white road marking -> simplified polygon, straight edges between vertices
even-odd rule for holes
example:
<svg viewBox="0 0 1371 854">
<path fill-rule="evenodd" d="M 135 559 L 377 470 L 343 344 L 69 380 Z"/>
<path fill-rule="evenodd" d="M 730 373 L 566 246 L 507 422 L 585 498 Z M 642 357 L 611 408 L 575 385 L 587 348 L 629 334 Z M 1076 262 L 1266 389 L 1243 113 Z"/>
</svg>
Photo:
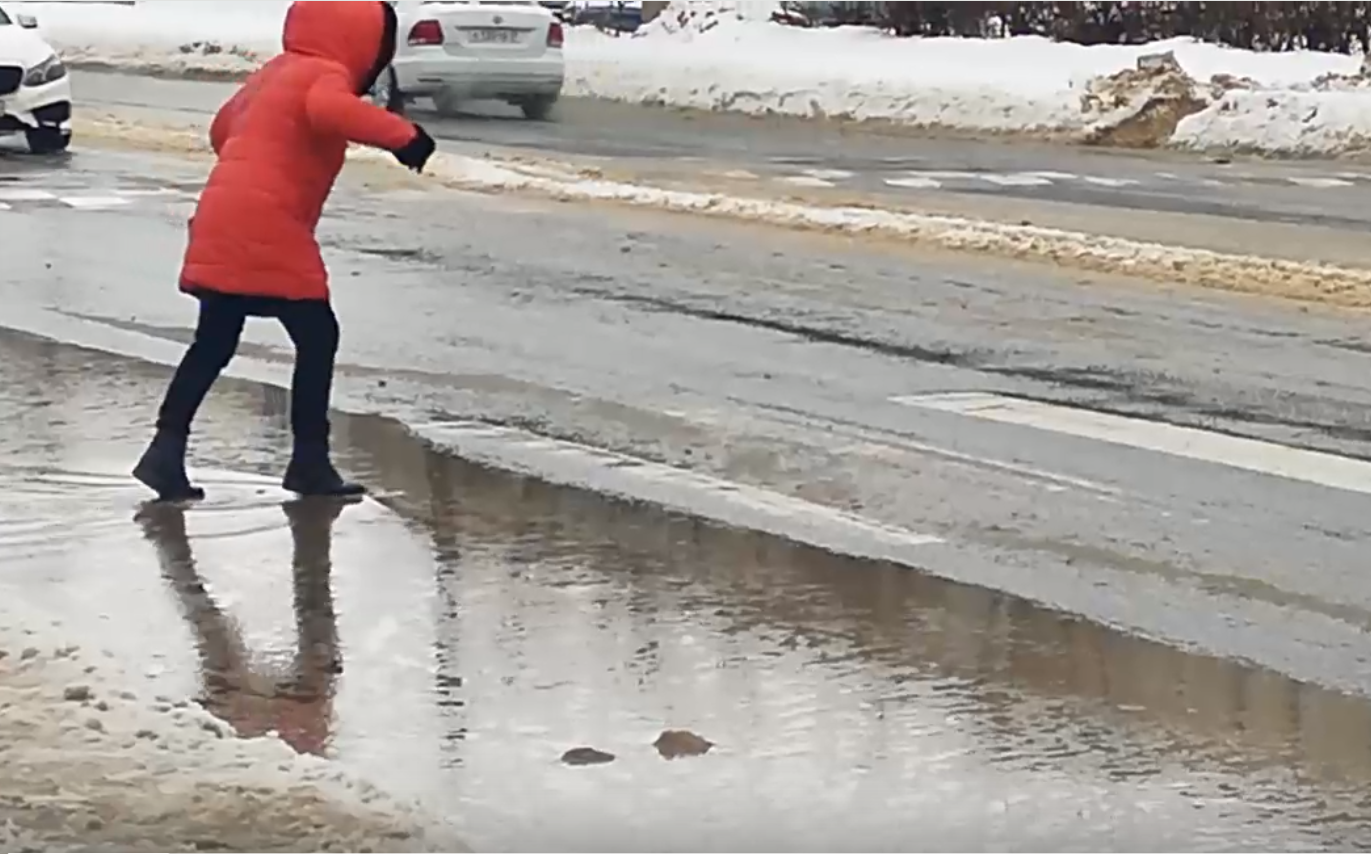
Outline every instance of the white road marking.
<svg viewBox="0 0 1371 854">
<path fill-rule="evenodd" d="M 1287 176 L 1288 181 L 1299 186 L 1318 189 L 1327 188 L 1338 188 L 1354 186 L 1353 182 L 1341 178 L 1331 177 L 1323 177 Z"/>
<path fill-rule="evenodd" d="M 0 201 L 14 202 L 37 201 L 51 201 L 59 198 L 56 194 L 48 191 L 35 189 L 14 187 L 10 188 L 0 187 Z"/>
<path fill-rule="evenodd" d="M 1140 185 L 1142 182 L 1136 179 L 1124 178 L 1115 178 L 1099 176 L 1086 176 L 1082 179 L 1088 183 L 1100 186 L 1115 188 Z"/>
<path fill-rule="evenodd" d="M 933 456 L 978 468 L 1007 472 L 1031 479 L 1046 481 L 1058 487 L 1072 487 L 1111 497 L 1122 496 L 1123 490 L 1109 485 L 994 458 L 970 454 L 912 439 L 907 436 L 869 435 L 859 429 L 853 430 L 832 423 L 829 428 L 832 436 L 851 438 L 852 444 L 830 447 L 829 452 L 836 455 L 847 453 L 862 454 L 870 457 L 913 456 L 920 455 Z M 690 411 L 665 409 L 662 414 L 696 426 L 711 428 L 722 426 L 741 427 L 755 424 L 762 429 L 764 422 L 754 420 L 751 416 L 715 410 L 695 409 Z M 772 410 L 767 418 L 794 425 L 812 425 L 810 418 Z"/>
<path fill-rule="evenodd" d="M 119 196 L 73 196 L 60 198 L 60 201 L 70 207 L 83 210 L 93 210 L 123 207 L 132 203 L 130 198 Z"/>
<path fill-rule="evenodd" d="M 855 173 L 846 170 L 834 169 L 809 169 L 804 171 L 804 174 L 810 177 L 822 180 L 840 181 L 852 178 Z"/>
<path fill-rule="evenodd" d="M 905 549 L 943 543 L 939 537 L 922 534 L 790 495 L 568 441 L 552 439 L 519 430 L 471 421 L 414 424 L 408 428 L 418 436 L 479 463 L 533 475 L 543 480 L 661 506 L 695 517 L 742 529 L 755 530 L 849 555 L 893 560 L 910 559 Z"/>
<path fill-rule="evenodd" d="M 974 180 L 980 177 L 983 173 L 968 172 L 962 171 L 929 171 L 911 170 L 905 172 L 906 175 L 915 178 L 920 178 L 936 180 Z"/>
<path fill-rule="evenodd" d="M 1371 494 L 1371 462 L 1264 441 L 1226 435 L 1209 431 L 980 392 L 902 396 L 892 400 L 899 404 L 1107 442 L 1353 492 Z"/>
<path fill-rule="evenodd" d="M 788 176 L 777 179 L 781 182 L 795 186 L 810 188 L 832 188 L 836 186 L 832 181 L 807 175 L 798 175 L 796 176 Z"/>
<path fill-rule="evenodd" d="M 887 179 L 883 182 L 888 186 L 901 188 L 918 189 L 937 189 L 942 186 L 942 182 L 936 179 L 919 177 L 904 178 Z"/>
<path fill-rule="evenodd" d="M 900 441 L 867 441 L 833 448 L 835 454 L 859 454 L 870 458 L 887 459 L 896 454 L 911 456 L 920 454 L 937 457 L 976 468 L 998 471 L 1045 483 L 1051 491 L 1064 491 L 1073 488 L 1094 493 L 1099 497 L 1118 497 L 1123 495 L 1122 489 L 1097 482 L 993 458 L 970 454 L 901 437 Z"/>
<path fill-rule="evenodd" d="M 1021 173 L 1003 174 L 991 174 L 987 173 L 979 176 L 983 180 L 1001 186 L 1046 186 L 1051 185 L 1052 181 L 1034 174 Z"/>
<path fill-rule="evenodd" d="M 1035 176 L 1050 180 L 1061 180 L 1066 181 L 1078 179 L 1080 176 L 1074 173 L 1070 173 L 1050 170 L 1048 171 L 1031 171 L 1022 173 L 1022 174 Z"/>
<path fill-rule="evenodd" d="M 0 211 L 9 211 L 13 209 L 11 205 L 0 201 Z"/>
<path fill-rule="evenodd" d="M 759 178 L 757 174 L 748 170 L 738 169 L 722 172 L 721 177 L 737 180 L 755 180 Z"/>
<path fill-rule="evenodd" d="M 116 195 L 123 197 L 137 198 L 152 197 L 179 196 L 186 192 L 173 188 L 165 188 L 143 189 L 122 189 L 116 191 Z"/>
</svg>

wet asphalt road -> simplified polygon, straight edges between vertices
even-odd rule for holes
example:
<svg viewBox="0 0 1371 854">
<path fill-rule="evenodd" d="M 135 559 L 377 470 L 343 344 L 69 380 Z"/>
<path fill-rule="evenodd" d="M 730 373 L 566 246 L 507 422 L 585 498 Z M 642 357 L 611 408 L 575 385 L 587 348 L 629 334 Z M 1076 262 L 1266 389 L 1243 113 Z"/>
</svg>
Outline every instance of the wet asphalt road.
<svg viewBox="0 0 1371 854">
<path fill-rule="evenodd" d="M 1183 154 L 1130 152 L 1063 146 L 929 137 L 891 128 L 831 124 L 791 119 L 689 113 L 570 98 L 560 106 L 555 122 L 528 122 L 503 104 L 476 105 L 471 112 L 447 120 L 418 108 L 413 116 L 445 143 L 444 150 L 474 152 L 497 148 L 554 157 L 569 156 L 602 160 L 618 168 L 696 172 L 705 180 L 722 176 L 754 182 L 759 188 L 834 189 L 894 206 L 934 191 L 993 198 L 1035 199 L 1129 210 L 1176 212 L 1363 231 L 1371 221 L 1371 168 L 1363 164 L 1242 161 L 1225 165 Z M 175 121 L 204 120 L 233 92 L 233 85 L 84 72 L 72 75 L 78 100 L 90 109 Z"/>
<path fill-rule="evenodd" d="M 878 251 L 860 243 L 700 220 L 408 188 L 339 195 L 323 228 L 345 327 L 339 394 L 343 405 L 440 426 L 427 435 L 501 464 L 539 452 L 532 469 L 549 476 L 567 457 L 544 449 L 511 450 L 441 423 L 474 418 L 605 447 L 801 497 L 912 531 L 902 546 L 869 550 L 956 580 L 987 585 L 1158 637 L 1255 662 L 1332 687 L 1371 694 L 1371 587 L 1363 580 L 1369 497 L 1364 483 L 1331 489 L 1315 465 L 1281 478 L 1138 443 L 1159 438 L 1149 424 L 1178 425 L 1368 459 L 1365 323 L 1359 316 L 1294 312 L 1280 305 L 1110 281 L 1062 281 L 1051 268 Z M 171 361 L 188 336 L 194 309 L 172 286 L 200 164 L 86 152 L 59 170 L 19 158 L 6 183 L 22 198 L 51 187 L 51 199 L 9 202 L 6 237 L 32 250 L 12 259 L 1 289 L 7 326 Z M 1059 420 L 1044 430 L 946 410 L 932 394 L 995 393 L 1133 417 L 1132 448 L 1073 434 Z M 254 327 L 241 365 L 285 373 L 290 348 L 279 329 Z M 801 521 L 779 532 L 832 545 L 835 526 Z M 1282 449 L 1262 446 L 1256 460 L 1270 472 Z"/>
<path fill-rule="evenodd" d="M 0 334 L 0 451 L 0 592 L 66 616 L 81 645 L 102 645 L 138 667 L 156 695 L 195 698 L 247 736 L 276 731 L 297 750 L 326 756 L 459 822 L 476 850 L 1357 850 L 1371 839 L 1363 792 L 1371 776 L 1369 705 L 1272 674 L 1146 642 L 985 590 L 949 584 L 895 565 L 863 562 L 492 471 L 422 445 L 396 421 L 343 415 L 334 422 L 340 463 L 378 489 L 381 500 L 352 505 L 284 500 L 274 484 L 289 443 L 284 394 L 249 382 L 226 382 L 209 401 L 195 454 L 211 499 L 195 508 L 150 508 L 122 471 L 137 451 L 166 368 L 13 333 Z M 714 744 L 705 756 L 671 758 L 654 746 L 664 729 L 686 730 Z M 573 768 L 559 758 L 582 747 L 613 755 L 609 765 Z"/>
<path fill-rule="evenodd" d="M 681 218 L 413 189 L 341 192 L 324 227 L 345 333 L 338 401 L 345 410 L 385 412 L 459 447 L 475 440 L 442 424 L 474 417 L 660 460 L 849 510 L 929 537 L 890 563 L 856 561 L 493 472 L 423 446 L 393 421 L 340 417 L 338 441 L 347 467 L 381 490 L 384 503 L 345 509 L 338 521 L 284 512 L 272 490 L 214 477 L 215 499 L 187 517 L 130 522 L 141 496 L 121 473 L 140 443 L 166 368 L 73 350 L 72 341 L 165 361 L 187 337 L 193 306 L 174 294 L 173 277 L 200 165 L 151 157 L 78 152 L 67 165 L 0 159 L 0 233 L 24 248 L 0 278 L 0 325 L 69 343 L 5 336 L 1 390 L 11 399 L 4 584 L 90 614 L 90 630 L 149 663 L 150 676 L 232 707 L 257 658 L 270 664 L 269 699 L 285 693 L 304 749 L 324 748 L 393 786 L 449 794 L 478 847 L 882 848 L 1347 848 L 1367 845 L 1365 697 L 1371 694 L 1366 493 L 930 408 L 909 396 L 994 391 L 1367 458 L 1365 320 L 1117 281 L 1062 281 L 1051 269 L 879 250 L 854 242 Z M 284 394 L 247 384 L 218 396 L 194 451 L 200 464 L 260 478 L 275 476 L 283 447 Z M 279 329 L 253 327 L 237 371 L 284 374 L 288 351 Z M 706 758 L 666 763 L 651 748 L 666 727 L 688 728 L 719 744 Z M 560 769 L 556 757 L 577 746 L 615 752 L 620 761 L 600 769 Z M 534 474 L 565 452 L 506 446 Z M 242 623 L 246 645 L 206 652 L 207 639 L 228 638 L 226 612 Z M 318 584 L 326 529 L 335 530 L 330 587 Z M 199 594 L 193 572 L 205 573 L 214 607 Z M 203 684 L 201 664 L 231 673 Z"/>
</svg>

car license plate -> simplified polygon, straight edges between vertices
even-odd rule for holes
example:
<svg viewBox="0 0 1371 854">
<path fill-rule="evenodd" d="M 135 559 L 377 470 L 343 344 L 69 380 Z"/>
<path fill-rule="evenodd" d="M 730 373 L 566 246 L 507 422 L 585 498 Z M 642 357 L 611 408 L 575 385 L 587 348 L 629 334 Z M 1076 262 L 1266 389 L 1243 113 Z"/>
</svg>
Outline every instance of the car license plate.
<svg viewBox="0 0 1371 854">
<path fill-rule="evenodd" d="M 473 43 L 486 44 L 509 44 L 518 42 L 520 35 L 518 30 L 507 28 L 471 28 L 467 29 L 469 41 Z"/>
</svg>

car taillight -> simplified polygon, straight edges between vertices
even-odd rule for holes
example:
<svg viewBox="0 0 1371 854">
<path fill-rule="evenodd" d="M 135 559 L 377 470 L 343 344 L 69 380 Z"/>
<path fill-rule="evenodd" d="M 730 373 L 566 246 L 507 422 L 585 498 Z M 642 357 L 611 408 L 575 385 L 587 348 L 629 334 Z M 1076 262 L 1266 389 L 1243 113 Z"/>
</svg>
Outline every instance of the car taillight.
<svg viewBox="0 0 1371 854">
<path fill-rule="evenodd" d="M 413 46 L 435 46 L 444 44 L 444 36 L 441 24 L 435 20 L 421 20 L 413 25 L 408 36 L 408 45 Z"/>
<path fill-rule="evenodd" d="M 559 48 L 563 47 L 564 41 L 564 32 L 563 25 L 559 22 L 554 21 L 550 24 L 547 37 L 547 45 L 552 48 Z"/>
</svg>

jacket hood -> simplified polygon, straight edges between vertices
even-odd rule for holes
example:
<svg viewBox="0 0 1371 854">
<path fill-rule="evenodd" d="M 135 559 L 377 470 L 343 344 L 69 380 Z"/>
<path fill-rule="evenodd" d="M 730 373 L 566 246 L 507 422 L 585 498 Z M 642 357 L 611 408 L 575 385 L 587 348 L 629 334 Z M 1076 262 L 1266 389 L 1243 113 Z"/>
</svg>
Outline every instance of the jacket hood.
<svg viewBox="0 0 1371 854">
<path fill-rule="evenodd" d="M 349 0 L 295 0 L 287 11 L 283 35 L 283 47 L 286 52 L 331 60 L 345 66 L 356 87 L 356 91 L 360 96 L 370 91 L 381 74 L 394 58 L 398 25 L 396 14 L 389 2 L 353 2 Z"/>
</svg>

